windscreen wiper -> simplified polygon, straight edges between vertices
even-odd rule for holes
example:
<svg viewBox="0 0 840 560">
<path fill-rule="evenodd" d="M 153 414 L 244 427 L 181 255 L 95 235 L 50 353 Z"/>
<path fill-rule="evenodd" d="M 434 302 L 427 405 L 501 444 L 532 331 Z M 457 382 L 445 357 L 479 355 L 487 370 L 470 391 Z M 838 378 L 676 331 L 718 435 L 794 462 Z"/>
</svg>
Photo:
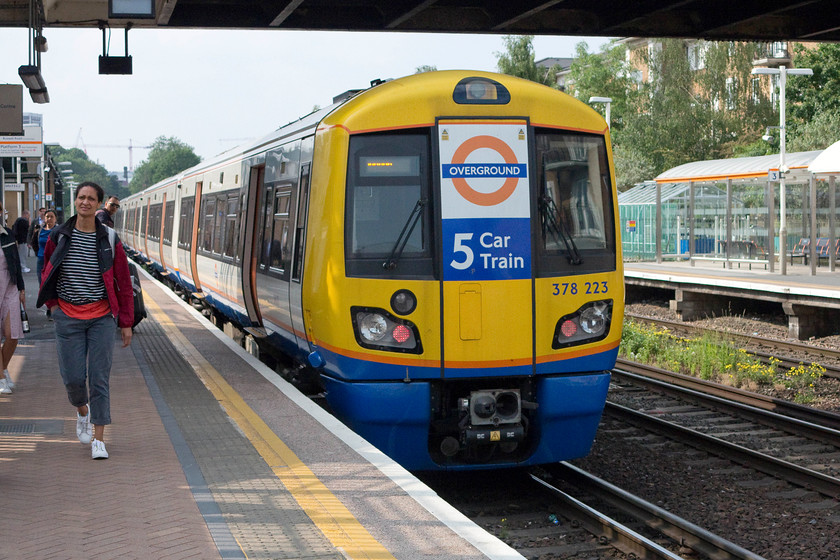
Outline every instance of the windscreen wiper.
<svg viewBox="0 0 840 560">
<path fill-rule="evenodd" d="M 546 228 L 553 233 L 555 237 L 563 242 L 568 252 L 568 257 L 570 265 L 581 265 L 583 262 L 579 251 L 572 237 L 569 233 L 564 222 L 556 220 L 556 207 L 553 200 L 545 196 L 541 196 L 538 201 L 543 220 L 543 226 L 544 234 Z"/>
<path fill-rule="evenodd" d="M 400 233 L 388 258 L 383 263 L 384 270 L 391 270 L 395 269 L 403 251 L 422 213 L 423 207 L 427 204 L 427 200 L 420 198 L 417 202 L 407 219 Z"/>
</svg>

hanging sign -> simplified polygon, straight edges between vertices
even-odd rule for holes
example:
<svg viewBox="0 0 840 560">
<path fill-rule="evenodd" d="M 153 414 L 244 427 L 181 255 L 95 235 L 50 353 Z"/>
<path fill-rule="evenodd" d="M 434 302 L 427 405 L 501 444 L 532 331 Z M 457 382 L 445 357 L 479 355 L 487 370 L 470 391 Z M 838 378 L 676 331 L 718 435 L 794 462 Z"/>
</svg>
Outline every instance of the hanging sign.
<svg viewBox="0 0 840 560">
<path fill-rule="evenodd" d="M 441 166 L 441 194 L 444 280 L 494 280 L 531 278 L 530 208 L 527 129 L 526 121 L 441 121 L 438 128 Z"/>
</svg>

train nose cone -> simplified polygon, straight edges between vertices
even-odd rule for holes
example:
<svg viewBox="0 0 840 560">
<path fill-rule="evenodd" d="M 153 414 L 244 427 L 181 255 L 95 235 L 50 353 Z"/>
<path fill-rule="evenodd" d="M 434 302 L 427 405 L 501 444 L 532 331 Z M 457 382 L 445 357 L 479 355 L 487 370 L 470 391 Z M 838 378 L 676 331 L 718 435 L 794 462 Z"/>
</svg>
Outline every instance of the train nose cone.
<svg viewBox="0 0 840 560">
<path fill-rule="evenodd" d="M 491 395 L 482 395 L 475 398 L 473 404 L 473 411 L 479 418 L 489 418 L 493 416 L 496 410 L 496 401 Z"/>
</svg>

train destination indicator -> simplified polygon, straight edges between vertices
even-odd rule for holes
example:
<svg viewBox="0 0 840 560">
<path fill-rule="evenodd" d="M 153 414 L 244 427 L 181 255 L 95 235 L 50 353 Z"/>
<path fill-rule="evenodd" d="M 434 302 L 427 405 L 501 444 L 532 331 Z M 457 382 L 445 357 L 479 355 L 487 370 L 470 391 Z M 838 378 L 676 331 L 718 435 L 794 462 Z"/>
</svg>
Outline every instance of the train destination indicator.
<svg viewBox="0 0 840 560">
<path fill-rule="evenodd" d="M 441 173 L 441 186 L 444 280 L 498 280 L 531 278 L 530 206 L 528 172 L 528 147 L 525 132 L 527 125 L 524 121 L 484 122 L 439 122 Z"/>
</svg>

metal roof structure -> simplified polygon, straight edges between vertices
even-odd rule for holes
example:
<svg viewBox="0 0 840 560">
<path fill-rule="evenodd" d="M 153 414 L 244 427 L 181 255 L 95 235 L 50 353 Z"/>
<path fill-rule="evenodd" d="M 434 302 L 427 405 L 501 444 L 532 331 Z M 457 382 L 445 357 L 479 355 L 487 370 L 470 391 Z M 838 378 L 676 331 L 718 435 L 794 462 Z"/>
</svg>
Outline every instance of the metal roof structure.
<svg viewBox="0 0 840 560">
<path fill-rule="evenodd" d="M 616 37 L 666 37 L 766 41 L 792 40 L 807 41 L 840 41 L 840 13 L 835 0 L 771 0 L 734 2 L 730 0 L 647 0 L 641 3 L 622 0 L 522 0 L 505 2 L 497 0 L 148 0 L 153 7 L 153 16 L 146 18 L 109 17 L 109 0 L 0 0 L 0 27 L 27 27 L 31 25 L 30 6 L 44 27 L 124 28 L 130 21 L 131 27 L 278 29 L 524 34 Z M 130 5 L 143 4 L 143 0 L 133 0 Z"/>
<path fill-rule="evenodd" d="M 747 180 L 763 178 L 767 178 L 770 171 L 779 171 L 780 154 L 760 156 L 700 161 L 691 162 L 674 167 L 662 173 L 655 178 L 656 183 L 686 183 L 690 181 L 699 182 L 734 180 Z M 786 153 L 785 164 L 789 169 L 787 177 L 791 179 L 809 177 L 808 167 L 824 150 L 815 151 Z"/>
</svg>

